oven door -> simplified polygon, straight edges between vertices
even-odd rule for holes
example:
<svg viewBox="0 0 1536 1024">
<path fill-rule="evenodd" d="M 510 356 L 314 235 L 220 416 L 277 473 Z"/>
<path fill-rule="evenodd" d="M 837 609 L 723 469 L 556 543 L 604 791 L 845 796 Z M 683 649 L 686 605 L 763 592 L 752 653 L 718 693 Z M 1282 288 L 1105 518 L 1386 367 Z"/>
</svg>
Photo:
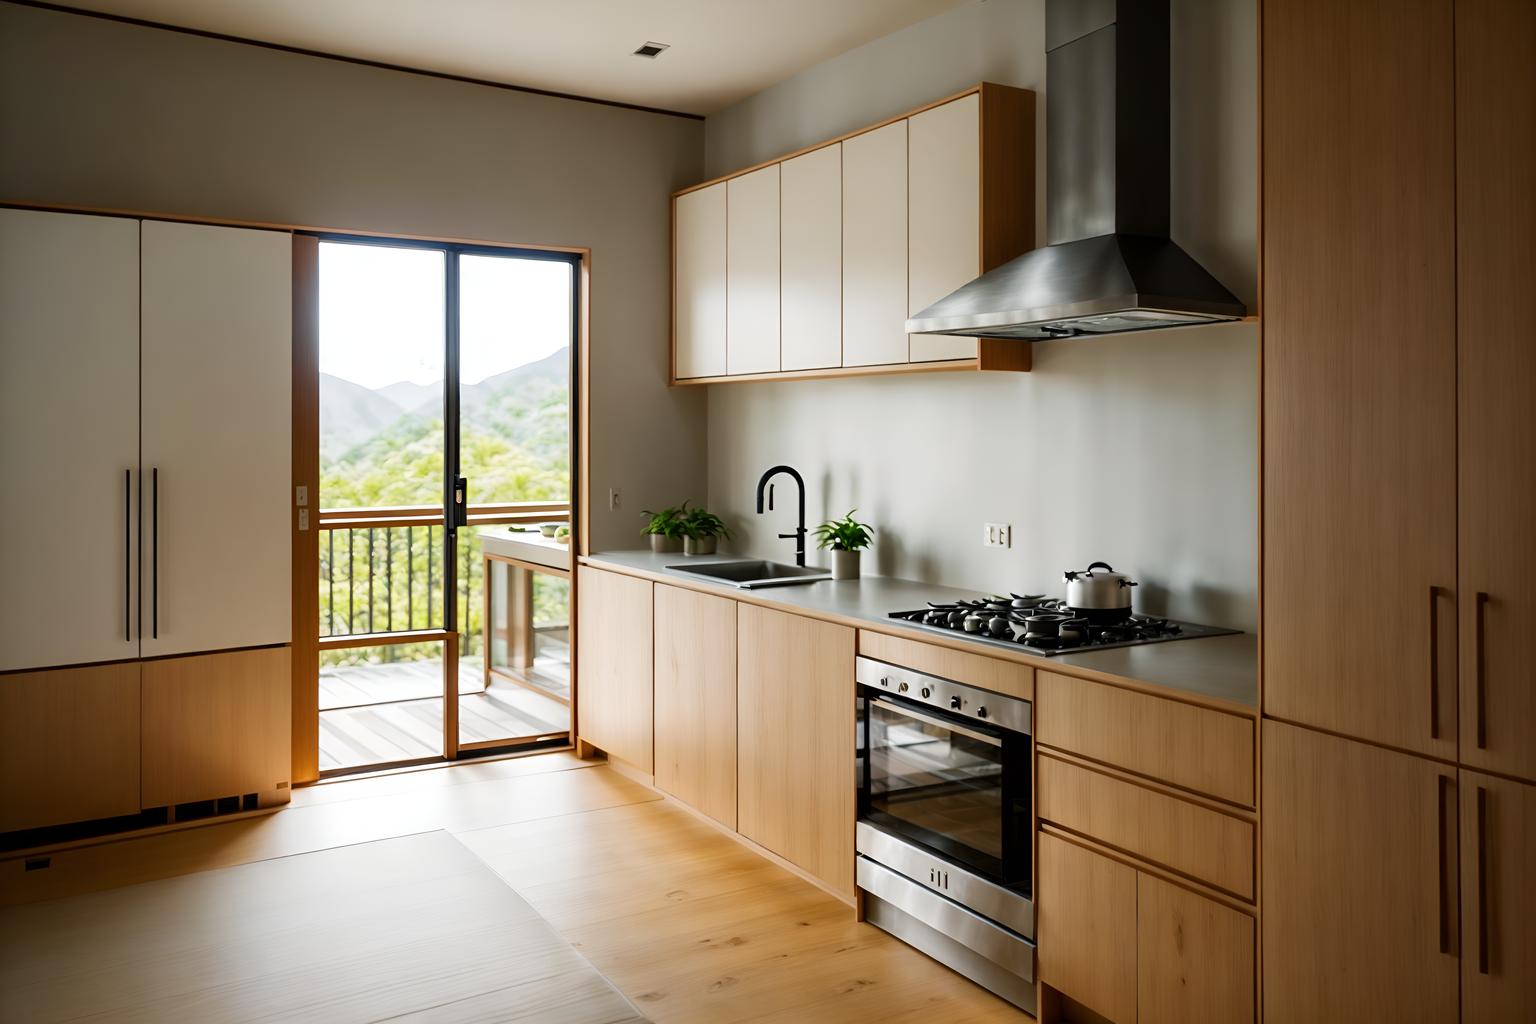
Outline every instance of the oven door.
<svg viewBox="0 0 1536 1024">
<path fill-rule="evenodd" d="M 993 883 L 1028 897 L 1031 877 L 1030 735 L 954 715 L 861 686 L 859 690 L 859 819 L 910 844 L 918 846 Z"/>
</svg>

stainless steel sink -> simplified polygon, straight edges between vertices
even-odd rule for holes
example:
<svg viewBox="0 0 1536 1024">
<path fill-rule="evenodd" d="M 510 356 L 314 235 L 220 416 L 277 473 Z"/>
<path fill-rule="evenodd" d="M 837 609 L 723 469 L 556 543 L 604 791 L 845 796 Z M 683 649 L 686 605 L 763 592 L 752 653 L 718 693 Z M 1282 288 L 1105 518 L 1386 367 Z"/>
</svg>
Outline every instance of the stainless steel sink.
<svg viewBox="0 0 1536 1024">
<path fill-rule="evenodd" d="M 809 583 L 831 578 L 829 570 L 763 560 L 744 560 L 738 561 L 669 565 L 665 567 L 670 571 L 744 589 L 748 589 Z"/>
</svg>

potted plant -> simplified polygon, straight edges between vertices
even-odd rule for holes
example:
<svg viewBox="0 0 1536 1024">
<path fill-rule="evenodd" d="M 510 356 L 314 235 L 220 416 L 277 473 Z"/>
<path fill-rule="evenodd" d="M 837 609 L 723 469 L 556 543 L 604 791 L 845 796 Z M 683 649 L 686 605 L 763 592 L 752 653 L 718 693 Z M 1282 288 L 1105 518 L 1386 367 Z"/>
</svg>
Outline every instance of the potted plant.
<svg viewBox="0 0 1536 1024">
<path fill-rule="evenodd" d="M 683 527 L 684 543 L 684 553 L 688 555 L 707 555 L 716 553 L 718 539 L 730 539 L 731 532 L 721 518 L 704 508 L 696 508 L 685 514 Z"/>
<path fill-rule="evenodd" d="M 857 579 L 860 574 L 860 552 L 872 544 L 873 527 L 857 522 L 853 517 L 856 508 L 840 519 L 828 520 L 814 529 L 819 548 L 832 550 L 832 579 L 837 580 Z"/>
<path fill-rule="evenodd" d="M 682 550 L 682 541 L 687 513 L 687 500 L 679 507 L 668 506 L 656 512 L 647 510 L 642 513 L 650 518 L 642 532 L 650 537 L 652 551 L 656 553 L 674 553 Z"/>
</svg>

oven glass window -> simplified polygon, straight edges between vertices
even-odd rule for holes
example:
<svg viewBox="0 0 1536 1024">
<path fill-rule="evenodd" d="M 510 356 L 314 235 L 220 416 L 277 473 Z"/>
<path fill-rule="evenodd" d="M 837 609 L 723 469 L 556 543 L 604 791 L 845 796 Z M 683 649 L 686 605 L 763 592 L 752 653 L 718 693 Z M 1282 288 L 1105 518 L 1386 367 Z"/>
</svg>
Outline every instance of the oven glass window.
<svg viewBox="0 0 1536 1024">
<path fill-rule="evenodd" d="M 1028 765 L 1027 739 L 979 724 L 949 725 L 928 710 L 913 711 L 886 699 L 862 700 L 866 758 L 861 797 L 863 817 L 884 829 L 924 846 L 1005 886 L 1028 881 L 1027 833 L 1029 817 L 1026 780 L 1020 793 L 1018 760 Z M 1026 842 L 1017 842 L 1021 826 Z"/>
</svg>

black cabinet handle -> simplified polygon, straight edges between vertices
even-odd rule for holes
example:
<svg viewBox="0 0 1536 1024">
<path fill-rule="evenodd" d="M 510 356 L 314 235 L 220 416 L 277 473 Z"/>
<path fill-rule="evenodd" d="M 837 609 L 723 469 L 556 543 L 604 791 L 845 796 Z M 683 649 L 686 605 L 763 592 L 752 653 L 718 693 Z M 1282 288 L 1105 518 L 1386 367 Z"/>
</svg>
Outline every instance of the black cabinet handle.
<svg viewBox="0 0 1536 1024">
<path fill-rule="evenodd" d="M 1438 633 L 1437 616 L 1438 587 L 1431 585 L 1429 589 L 1429 637 L 1428 648 L 1429 670 L 1429 722 L 1431 739 L 1439 739 Z"/>
<path fill-rule="evenodd" d="M 125 642 L 132 642 L 132 624 L 131 620 L 132 602 L 132 584 L 131 580 L 132 558 L 132 499 L 131 495 L 132 483 L 132 469 L 125 469 L 125 571 L 124 575 L 125 591 Z"/>
<path fill-rule="evenodd" d="M 152 570 L 153 574 L 152 593 L 152 638 L 158 639 L 158 468 L 154 467 L 152 471 Z"/>
<path fill-rule="evenodd" d="M 1487 976 L 1489 972 L 1490 949 L 1488 912 L 1487 803 L 1487 789 L 1479 785 L 1476 789 L 1476 800 L 1477 884 L 1476 895 L 1478 918 L 1478 972 Z"/>
<path fill-rule="evenodd" d="M 1475 600 L 1475 626 L 1474 645 L 1475 667 L 1475 741 L 1477 749 L 1484 749 L 1486 745 L 1486 669 L 1485 646 L 1485 610 L 1490 596 L 1484 592 L 1477 592 Z"/>
</svg>

